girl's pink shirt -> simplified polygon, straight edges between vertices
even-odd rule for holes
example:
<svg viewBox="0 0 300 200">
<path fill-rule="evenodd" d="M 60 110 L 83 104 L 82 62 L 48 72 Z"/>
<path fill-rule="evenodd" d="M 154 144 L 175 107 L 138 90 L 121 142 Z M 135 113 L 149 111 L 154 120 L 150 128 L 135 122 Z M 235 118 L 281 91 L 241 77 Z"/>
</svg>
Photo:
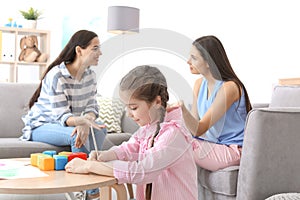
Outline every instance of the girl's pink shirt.
<svg viewBox="0 0 300 200">
<path fill-rule="evenodd" d="M 198 199 L 197 180 L 197 171 L 195 162 L 193 157 L 192 146 L 192 137 L 184 124 L 182 116 L 181 109 L 176 109 L 171 112 L 166 114 L 165 121 L 161 125 L 161 129 L 154 142 L 154 147 L 150 148 L 151 140 L 156 129 L 156 124 L 151 124 L 141 127 L 128 141 L 123 143 L 119 146 L 112 148 L 120 161 L 114 162 L 114 175 L 118 180 L 119 183 L 132 183 L 137 185 L 136 196 L 137 200 L 145 200 L 145 188 L 147 183 L 152 183 L 152 199 L 164 199 L 181 200 L 183 199 L 194 200 Z"/>
</svg>

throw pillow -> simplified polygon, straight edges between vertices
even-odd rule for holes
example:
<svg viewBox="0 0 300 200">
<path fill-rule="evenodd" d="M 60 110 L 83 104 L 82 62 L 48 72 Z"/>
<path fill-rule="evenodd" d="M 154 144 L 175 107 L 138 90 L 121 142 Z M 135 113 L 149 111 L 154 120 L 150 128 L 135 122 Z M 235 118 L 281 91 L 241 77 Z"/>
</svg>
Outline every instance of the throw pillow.
<svg viewBox="0 0 300 200">
<path fill-rule="evenodd" d="M 99 115 L 98 120 L 102 122 L 106 125 L 107 132 L 110 133 L 121 133 L 122 131 L 121 124 L 121 120 L 124 110 L 124 105 L 119 99 L 108 97 L 99 96 L 98 98 L 97 96 L 97 100 L 99 107 Z"/>
</svg>

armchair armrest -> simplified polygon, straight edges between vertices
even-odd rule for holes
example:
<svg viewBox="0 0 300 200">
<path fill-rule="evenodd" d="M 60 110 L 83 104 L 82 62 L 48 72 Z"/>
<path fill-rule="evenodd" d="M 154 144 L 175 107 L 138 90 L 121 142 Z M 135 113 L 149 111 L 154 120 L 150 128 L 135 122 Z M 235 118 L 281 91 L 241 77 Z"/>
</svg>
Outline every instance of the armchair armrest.
<svg viewBox="0 0 300 200">
<path fill-rule="evenodd" d="M 237 198 L 238 200 L 247 199 L 265 199 L 268 197 L 277 193 L 300 191 L 300 187 L 299 183 L 300 179 L 300 125 L 300 108 L 277 107 L 279 108 L 266 108 L 254 109 L 249 112 L 246 123 L 244 143 L 242 153 L 239 175 L 238 179 Z"/>
</svg>

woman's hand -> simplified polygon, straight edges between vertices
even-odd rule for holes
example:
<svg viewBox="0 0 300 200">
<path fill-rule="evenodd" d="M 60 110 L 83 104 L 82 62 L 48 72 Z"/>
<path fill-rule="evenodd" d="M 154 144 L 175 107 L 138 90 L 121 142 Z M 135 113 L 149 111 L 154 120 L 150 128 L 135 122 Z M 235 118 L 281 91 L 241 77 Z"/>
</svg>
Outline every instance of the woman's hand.
<svg viewBox="0 0 300 200">
<path fill-rule="evenodd" d="M 75 158 L 73 159 L 66 164 L 65 169 L 67 172 L 72 173 L 86 174 L 89 173 L 88 166 L 89 162 L 85 160 L 79 158 Z"/>
<path fill-rule="evenodd" d="M 89 133 L 89 129 L 91 128 L 87 125 L 78 125 L 80 126 L 76 126 L 73 131 L 71 135 L 71 136 L 75 136 L 73 135 L 77 134 L 75 142 L 75 147 L 77 148 L 81 148 L 81 147 L 86 141 L 88 137 Z"/>
<path fill-rule="evenodd" d="M 106 125 L 100 125 L 95 122 L 93 117 L 89 115 L 84 115 L 86 116 L 74 117 L 73 118 L 75 127 L 71 135 L 71 136 L 75 136 L 73 135 L 77 134 L 75 145 L 76 148 L 80 148 L 86 141 L 88 137 L 90 130 L 89 131 L 90 127 L 91 127 L 95 128 L 99 130 L 106 127 L 104 126 Z"/>
<path fill-rule="evenodd" d="M 172 104 L 168 105 L 166 109 L 167 112 L 170 112 L 178 108 L 182 108 L 184 105 L 183 101 L 181 100 L 177 102 Z"/>
<path fill-rule="evenodd" d="M 106 151 L 99 151 L 97 152 L 93 150 L 89 155 L 89 160 L 96 160 L 104 162 L 113 161 L 111 160 L 116 160 L 117 158 L 116 154 L 112 150 Z M 98 152 L 98 156 L 97 154 Z"/>
<path fill-rule="evenodd" d="M 90 127 L 92 126 L 92 127 L 97 129 L 99 130 L 106 127 L 104 126 L 106 125 L 100 125 L 95 122 L 93 118 L 88 115 L 84 115 L 86 116 L 82 116 L 74 117 L 74 122 L 75 126 L 86 125 Z"/>
</svg>

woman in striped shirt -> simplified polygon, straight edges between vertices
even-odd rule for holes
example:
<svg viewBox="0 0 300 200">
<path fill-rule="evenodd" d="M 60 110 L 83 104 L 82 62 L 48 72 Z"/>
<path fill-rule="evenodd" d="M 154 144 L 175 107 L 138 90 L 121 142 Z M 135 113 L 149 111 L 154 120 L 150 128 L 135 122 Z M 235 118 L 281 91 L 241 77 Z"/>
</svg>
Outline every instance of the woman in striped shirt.
<svg viewBox="0 0 300 200">
<path fill-rule="evenodd" d="M 102 53 L 100 50 L 100 42 L 98 36 L 93 32 L 86 30 L 80 30 L 73 35 L 70 40 L 57 58 L 49 66 L 45 72 L 38 88 L 33 95 L 29 103 L 30 111 L 22 118 L 25 124 L 21 139 L 26 140 L 38 141 L 58 146 L 71 146 L 72 152 L 84 152 L 88 154 L 94 147 L 92 137 L 90 133 L 91 126 L 93 127 L 99 150 L 101 148 L 106 135 L 106 130 L 102 124 L 94 122 L 98 115 L 98 107 L 96 99 L 97 89 L 96 75 L 89 67 L 93 65 L 97 65 L 99 58 Z"/>
<path fill-rule="evenodd" d="M 182 116 L 181 109 L 176 109 L 168 113 L 166 111 L 167 102 L 169 98 L 166 79 L 163 75 L 157 68 L 149 66 L 139 66 L 130 71 L 121 81 L 120 86 L 120 95 L 121 99 L 127 106 L 128 114 L 141 128 L 126 142 L 109 150 L 98 153 L 98 161 L 95 150 L 90 155 L 90 159 L 86 161 L 79 159 L 74 159 L 66 165 L 66 171 L 73 173 L 87 173 L 92 172 L 97 174 L 113 176 L 117 178 L 119 183 L 133 183 L 137 185 L 136 196 L 136 200 L 165 199 L 180 200 L 185 199 L 194 200 L 198 199 L 196 166 L 194 161 L 192 147 L 192 137 L 188 130 L 185 128 Z"/>
</svg>

